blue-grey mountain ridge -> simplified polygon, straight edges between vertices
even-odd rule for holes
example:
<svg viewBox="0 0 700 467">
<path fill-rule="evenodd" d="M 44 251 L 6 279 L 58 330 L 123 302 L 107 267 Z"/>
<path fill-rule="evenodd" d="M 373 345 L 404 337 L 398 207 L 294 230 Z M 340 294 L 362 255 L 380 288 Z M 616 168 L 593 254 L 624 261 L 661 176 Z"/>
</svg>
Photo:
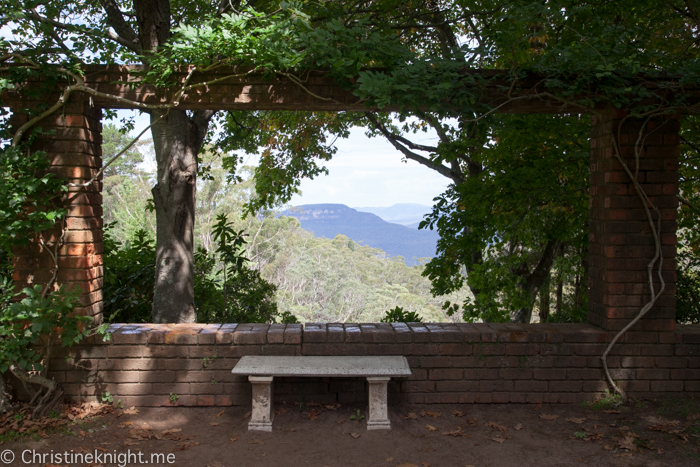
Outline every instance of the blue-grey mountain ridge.
<svg viewBox="0 0 700 467">
<path fill-rule="evenodd" d="M 407 265 L 416 265 L 419 258 L 432 258 L 435 254 L 436 243 L 439 237 L 436 231 L 424 230 L 419 230 L 402 225 L 387 222 L 378 216 L 368 212 L 361 212 L 342 204 L 309 204 L 291 208 L 282 212 L 281 215 L 295 217 L 301 223 L 301 227 L 312 232 L 318 237 L 334 238 L 338 234 L 344 235 L 360 244 L 381 249 L 390 256 L 402 256 Z"/>
</svg>

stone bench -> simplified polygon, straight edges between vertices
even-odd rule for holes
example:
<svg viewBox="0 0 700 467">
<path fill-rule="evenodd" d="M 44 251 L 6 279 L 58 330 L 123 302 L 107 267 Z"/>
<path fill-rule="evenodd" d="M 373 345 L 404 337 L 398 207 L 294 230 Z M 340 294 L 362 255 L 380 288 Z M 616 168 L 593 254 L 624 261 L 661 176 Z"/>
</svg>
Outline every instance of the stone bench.
<svg viewBox="0 0 700 467">
<path fill-rule="evenodd" d="M 402 356 L 243 356 L 231 372 L 237 375 L 247 375 L 252 385 L 252 408 L 251 419 L 248 425 L 248 430 L 272 431 L 273 414 L 272 409 L 273 395 L 272 384 L 274 376 L 283 377 L 366 377 L 369 384 L 369 412 L 367 420 L 367 430 L 390 429 L 390 422 L 388 418 L 387 386 L 391 377 L 404 377 L 412 375 L 406 359 Z"/>
</svg>

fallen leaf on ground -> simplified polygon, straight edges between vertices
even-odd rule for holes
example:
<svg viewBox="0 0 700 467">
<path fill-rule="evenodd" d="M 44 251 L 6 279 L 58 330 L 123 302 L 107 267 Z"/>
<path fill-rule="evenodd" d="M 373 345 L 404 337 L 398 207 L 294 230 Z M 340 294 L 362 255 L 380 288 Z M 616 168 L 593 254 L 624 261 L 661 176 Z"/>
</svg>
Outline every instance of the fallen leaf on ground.
<svg viewBox="0 0 700 467">
<path fill-rule="evenodd" d="M 386 458 L 386 461 L 389 462 L 393 462 L 394 460 L 394 458 L 393 457 L 390 457 Z"/>
<path fill-rule="evenodd" d="M 610 409 L 608 410 L 604 410 L 601 412 L 608 414 L 620 414 L 621 412 L 620 410 L 614 409 Z"/>
<path fill-rule="evenodd" d="M 654 431 L 658 431 L 673 434 L 680 432 L 679 428 L 680 422 L 678 421 L 662 421 L 664 422 L 654 424 L 654 425 L 648 427 L 648 429 Z"/>
<path fill-rule="evenodd" d="M 210 426 L 217 426 L 220 424 L 217 422 L 210 422 L 210 424 L 209 422 Z"/>
<path fill-rule="evenodd" d="M 475 418 L 471 419 L 468 419 L 467 422 L 471 427 L 475 427 L 477 424 L 477 419 Z"/>
<path fill-rule="evenodd" d="M 615 448 L 615 446 L 613 445 L 604 445 L 603 449 L 609 451 L 613 451 Z"/>
<path fill-rule="evenodd" d="M 316 420 L 321 412 L 321 411 L 317 409 L 314 409 L 310 411 L 308 418 L 311 420 Z"/>
<path fill-rule="evenodd" d="M 546 420 L 554 420 L 559 418 L 559 416 L 558 415 L 550 414 L 540 414 L 539 418 Z"/>
<path fill-rule="evenodd" d="M 488 422 L 484 424 L 484 426 L 493 428 L 503 433 L 507 432 L 507 428 L 504 426 L 494 422 Z"/>
<path fill-rule="evenodd" d="M 409 419 L 418 420 L 418 416 L 414 413 L 410 412 L 412 413 L 408 413 L 406 417 L 403 418 L 405 419 Z"/>
<path fill-rule="evenodd" d="M 223 412 L 225 411 L 222 411 L 216 415 L 216 418 L 218 418 L 225 413 Z"/>
<path fill-rule="evenodd" d="M 459 410 L 455 410 L 451 413 L 456 417 L 463 417 L 467 415 L 465 412 L 457 411 Z"/>
<path fill-rule="evenodd" d="M 422 466 L 425 467 L 430 467 L 431 464 L 427 462 L 422 462 Z"/>
<path fill-rule="evenodd" d="M 185 441 L 194 439 L 197 436 L 189 435 L 182 435 L 170 434 L 172 435 L 168 435 L 168 439 L 175 441 Z"/>
<path fill-rule="evenodd" d="M 427 424 L 426 427 L 429 431 L 437 431 L 437 428 L 431 425 Z"/>
<path fill-rule="evenodd" d="M 229 442 L 234 442 L 240 439 L 240 436 L 235 434 L 233 435 L 231 435 L 230 439 L 229 437 Z"/>
<path fill-rule="evenodd" d="M 337 422 L 337 424 L 341 424 L 345 422 L 347 420 L 345 419 L 338 419 Z"/>
<path fill-rule="evenodd" d="M 140 411 L 133 406 L 123 411 L 123 414 L 130 415 L 134 415 L 140 413 L 138 412 Z"/>
<path fill-rule="evenodd" d="M 251 416 L 252 412 L 250 411 L 249 411 L 244 414 L 243 419 L 245 419 Z"/>
<path fill-rule="evenodd" d="M 174 429 L 169 429 L 162 431 L 161 430 L 161 435 L 167 435 L 180 432 L 183 430 L 180 428 L 172 428 Z"/>
<path fill-rule="evenodd" d="M 627 449 L 631 451 L 636 451 L 637 447 L 634 443 L 635 437 L 631 434 L 627 434 L 618 442 L 618 446 L 623 449 Z"/>
<path fill-rule="evenodd" d="M 397 465 L 397 467 L 420 467 L 416 464 L 410 463 L 404 463 Z"/>
<path fill-rule="evenodd" d="M 278 416 L 279 415 L 286 413 L 287 413 L 287 409 L 283 407 L 281 407 L 275 412 Z"/>
<path fill-rule="evenodd" d="M 579 418 L 569 417 L 571 418 L 566 418 L 565 421 L 571 422 L 577 424 L 582 424 L 586 420 L 585 416 L 584 418 Z"/>
<path fill-rule="evenodd" d="M 350 436 L 356 439 L 360 437 L 361 435 L 357 433 L 352 432 L 351 431 Z"/>
<path fill-rule="evenodd" d="M 286 428 L 282 431 L 290 432 L 294 432 L 297 430 L 294 428 Z"/>
<path fill-rule="evenodd" d="M 503 443 L 505 440 L 505 438 L 502 438 L 496 437 L 494 438 L 490 438 L 494 441 L 495 441 L 499 443 Z"/>
<path fill-rule="evenodd" d="M 441 413 L 437 412 L 421 411 L 420 414 L 421 416 L 425 417 L 427 416 L 435 418 L 441 416 Z"/>
<path fill-rule="evenodd" d="M 535 411 L 539 411 L 542 407 L 542 403 L 538 403 L 534 408 Z"/>
<path fill-rule="evenodd" d="M 523 427 L 524 426 L 520 423 L 519 423 L 513 427 L 516 431 L 518 431 L 522 429 Z"/>
<path fill-rule="evenodd" d="M 443 435 L 450 436 L 466 438 L 471 438 L 471 436 L 467 434 L 462 431 L 462 427 L 458 427 L 456 430 L 452 431 L 447 431 L 442 433 Z"/>
<path fill-rule="evenodd" d="M 192 447 L 199 445 L 199 443 L 195 441 L 189 441 L 184 443 L 178 444 L 178 446 L 177 447 L 172 450 L 174 451 L 181 451 L 186 450 Z"/>
<path fill-rule="evenodd" d="M 130 440 L 131 439 L 128 439 L 123 442 L 124 447 L 125 446 L 129 446 L 141 444 L 139 442 Z"/>
<path fill-rule="evenodd" d="M 334 403 L 336 404 L 329 405 L 325 405 L 326 408 L 330 410 L 337 410 L 342 405 L 339 403 Z"/>
<path fill-rule="evenodd" d="M 248 445 L 249 444 L 254 444 L 263 445 L 264 443 L 264 441 L 260 439 L 256 439 L 249 441 Z"/>
</svg>

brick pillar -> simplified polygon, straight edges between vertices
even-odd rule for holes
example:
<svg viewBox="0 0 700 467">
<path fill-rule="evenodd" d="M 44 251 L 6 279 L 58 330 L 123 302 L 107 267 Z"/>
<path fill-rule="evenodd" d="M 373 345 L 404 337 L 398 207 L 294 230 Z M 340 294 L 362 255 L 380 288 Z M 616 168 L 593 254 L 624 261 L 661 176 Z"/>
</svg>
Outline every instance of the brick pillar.
<svg viewBox="0 0 700 467">
<path fill-rule="evenodd" d="M 62 245 L 58 251 L 58 263 L 57 286 L 77 287 L 81 289 L 79 314 L 94 316 L 99 323 L 102 319 L 103 249 L 102 184 L 101 179 L 87 188 L 71 188 L 65 197 L 68 213 L 65 223 L 66 229 Z M 81 183 L 89 181 L 101 167 L 101 109 L 90 106 L 90 100 L 74 93 L 66 105 L 55 114 L 39 122 L 37 126 L 54 134 L 41 134 L 31 149 L 45 151 L 51 162 L 51 171 L 70 182 Z M 13 253 L 14 278 L 16 290 L 34 284 L 47 284 L 52 274 L 53 261 L 48 253 L 42 251 L 34 241 L 30 247 L 16 249 Z M 25 101 L 15 101 L 10 104 L 13 112 L 10 124 L 15 128 L 27 121 L 26 110 L 31 110 L 36 103 Z M 45 233 L 44 240 L 53 244 L 60 234 L 60 221 L 53 231 Z"/>
<path fill-rule="evenodd" d="M 637 315 L 642 306 L 651 298 L 646 267 L 654 254 L 654 244 L 651 230 L 641 202 L 629 177 L 615 156 L 613 142 L 625 112 L 610 111 L 592 118 L 589 232 L 589 322 L 608 330 L 619 330 Z M 661 236 L 663 259 L 663 276 L 666 286 L 664 293 L 635 329 L 651 331 L 672 331 L 675 320 L 676 245 L 679 139 L 679 121 L 677 116 L 663 116 L 646 122 L 645 135 L 640 161 L 638 179 L 651 201 L 661 211 Z M 621 154 L 632 171 L 635 166 L 634 149 L 643 120 L 626 120 L 620 134 Z M 660 287 L 655 273 L 655 291 Z"/>
</svg>

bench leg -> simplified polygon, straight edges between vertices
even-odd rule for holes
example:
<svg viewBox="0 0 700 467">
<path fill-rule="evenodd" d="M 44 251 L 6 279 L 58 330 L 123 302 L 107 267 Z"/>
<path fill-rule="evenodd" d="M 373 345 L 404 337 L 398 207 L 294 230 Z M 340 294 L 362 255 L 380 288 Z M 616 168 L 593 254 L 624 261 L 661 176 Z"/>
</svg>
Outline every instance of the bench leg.
<svg viewBox="0 0 700 467">
<path fill-rule="evenodd" d="M 250 430 L 263 431 L 272 432 L 272 422 L 273 418 L 272 407 L 273 397 L 272 386 L 273 376 L 267 376 L 263 377 L 257 376 L 249 376 L 249 380 L 252 385 L 252 407 L 251 418 L 247 428 Z"/>
<path fill-rule="evenodd" d="M 388 411 L 387 388 L 390 377 L 366 377 L 369 384 L 369 415 L 367 423 L 367 430 L 390 429 L 390 422 L 388 418 Z"/>
</svg>

